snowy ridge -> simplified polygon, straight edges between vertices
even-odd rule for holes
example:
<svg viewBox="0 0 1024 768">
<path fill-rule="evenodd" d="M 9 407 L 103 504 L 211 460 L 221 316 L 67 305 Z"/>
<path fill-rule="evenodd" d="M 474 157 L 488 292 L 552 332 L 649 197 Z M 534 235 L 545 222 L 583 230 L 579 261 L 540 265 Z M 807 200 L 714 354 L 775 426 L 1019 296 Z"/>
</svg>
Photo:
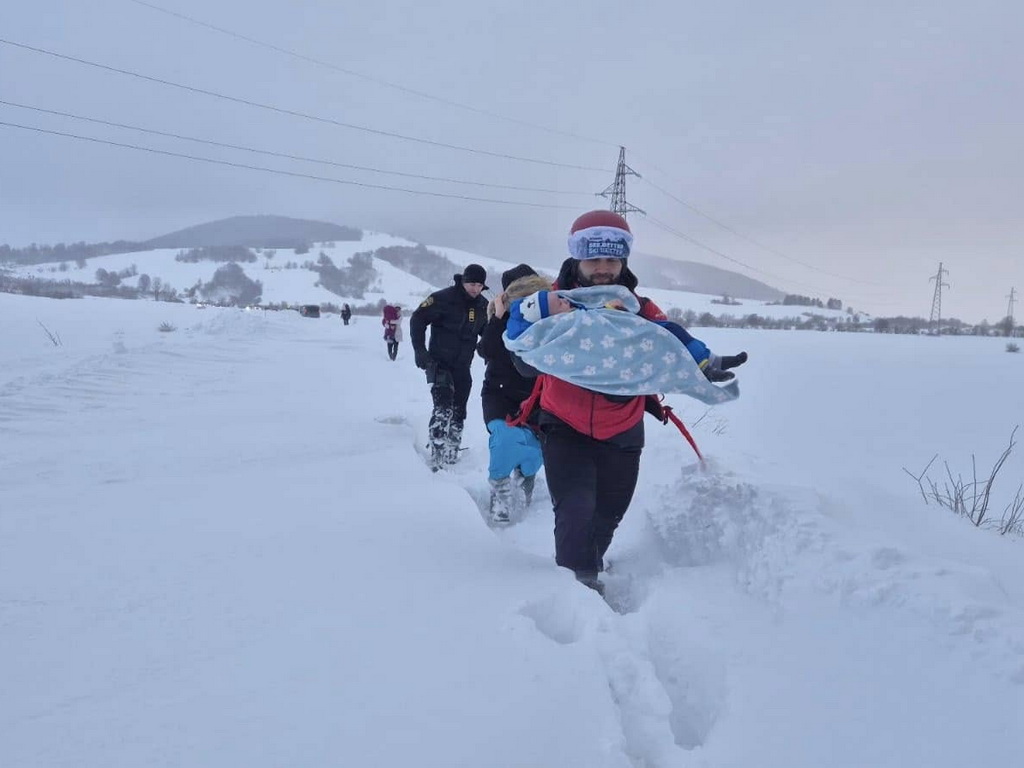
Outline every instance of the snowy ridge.
<svg viewBox="0 0 1024 768">
<path fill-rule="evenodd" d="M 443 286 L 433 286 L 379 258 L 372 259 L 379 276 L 377 283 L 361 298 L 339 296 L 317 284 L 317 273 L 304 269 L 283 269 L 285 263 L 315 262 L 323 252 L 339 267 L 344 267 L 352 255 L 391 246 L 415 247 L 417 243 L 403 238 L 372 231 L 363 231 L 363 240 L 314 243 L 307 254 L 296 255 L 293 249 L 277 249 L 272 259 L 258 256 L 256 261 L 240 264 L 247 276 L 263 284 L 262 304 L 340 303 L 347 300 L 360 304 L 372 304 L 382 300 L 416 306 L 426 295 Z M 193 263 L 176 261 L 175 256 L 187 249 L 165 248 L 141 252 L 118 254 L 88 259 L 84 267 L 78 267 L 74 261 L 66 262 L 66 271 L 53 271 L 56 265 L 12 265 L 12 272 L 19 276 L 92 283 L 98 268 L 117 273 L 135 266 L 139 274 L 122 280 L 123 285 L 137 287 L 139 275 L 147 274 L 180 291 L 190 288 L 198 281 L 208 282 L 223 262 L 203 261 Z M 744 300 L 736 306 L 713 303 L 721 297 L 664 289 L 643 282 L 642 294 L 652 299 L 666 311 L 673 308 L 693 311 L 699 315 L 708 312 L 715 316 L 741 317 L 752 314 L 774 319 L 802 318 L 805 312 L 832 319 L 847 319 L 845 312 L 811 307 L 772 305 L 756 300 Z M 500 274 L 516 264 L 445 246 L 428 245 L 428 249 L 446 257 L 460 267 L 476 262 L 486 268 L 492 293 L 500 289 Z M 553 279 L 558 270 L 539 268 Z"/>
<path fill-rule="evenodd" d="M 638 492 L 611 549 L 607 604 L 553 565 L 550 502 L 542 480 L 533 503 L 504 530 L 485 526 L 487 440 L 474 390 L 463 459 L 436 476 L 421 461 L 431 397 L 406 342 L 392 364 L 373 318 L 357 318 L 349 328 L 332 318 L 111 300 L 53 301 L 0 294 L 0 323 L 13 342 L 0 349 L 0 473 L 0 621 L 9 650 L 1 660 L 0 741 L 5 765 L 286 765 L 691 766 L 1011 766 L 1024 746 L 1024 591 L 1021 541 L 978 530 L 923 502 L 899 469 L 937 451 L 957 464 L 968 433 L 982 461 L 1003 446 L 1007 407 L 1021 382 L 1018 361 L 989 339 L 933 340 L 774 332 L 721 332 L 705 339 L 715 348 L 749 349 L 742 399 L 719 411 L 674 401 L 710 461 L 703 472 L 676 431 L 650 421 Z M 969 388 L 981 371 L 994 382 L 988 402 L 951 410 L 942 430 L 914 438 L 919 413 L 947 400 L 947 386 Z M 906 359 L 912 341 L 920 370 L 943 369 L 946 379 L 917 379 L 905 390 L 888 382 L 881 411 L 875 366 Z M 802 358 L 815 361 L 798 380 L 778 373 Z M 863 450 L 864 435 L 900 435 Z M 1024 464 L 1016 455 L 1005 470 L 1017 478 Z M 62 337 L 53 347 L 36 320 Z"/>
</svg>

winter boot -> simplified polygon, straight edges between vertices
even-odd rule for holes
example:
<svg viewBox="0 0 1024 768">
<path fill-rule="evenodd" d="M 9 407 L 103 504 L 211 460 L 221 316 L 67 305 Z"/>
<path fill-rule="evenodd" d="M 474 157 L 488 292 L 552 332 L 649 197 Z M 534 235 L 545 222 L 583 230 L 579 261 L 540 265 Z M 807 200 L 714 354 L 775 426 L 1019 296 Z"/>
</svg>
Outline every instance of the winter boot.
<svg viewBox="0 0 1024 768">
<path fill-rule="evenodd" d="M 428 446 L 430 453 L 429 466 L 433 472 L 437 472 L 441 470 L 444 464 L 443 457 L 443 446 L 430 442 Z"/>
<path fill-rule="evenodd" d="M 524 507 L 529 507 L 531 504 L 535 485 L 536 475 L 527 476 L 522 474 L 521 470 L 517 467 L 512 473 L 523 493 L 523 497 Z"/>
<path fill-rule="evenodd" d="M 463 430 L 463 423 L 452 420 L 449 428 L 444 450 L 444 463 L 449 464 L 454 464 L 458 462 L 460 454 L 461 442 Z"/>
<path fill-rule="evenodd" d="M 435 471 L 439 471 L 446 462 L 447 455 L 448 435 L 451 423 L 452 413 L 451 408 L 435 407 L 432 413 L 428 429 L 429 433 L 429 445 L 431 457 L 430 466 Z"/>
<path fill-rule="evenodd" d="M 509 523 L 511 514 L 513 486 L 511 477 L 496 479 L 490 479 L 490 499 L 489 510 L 491 522 L 501 524 Z"/>
</svg>

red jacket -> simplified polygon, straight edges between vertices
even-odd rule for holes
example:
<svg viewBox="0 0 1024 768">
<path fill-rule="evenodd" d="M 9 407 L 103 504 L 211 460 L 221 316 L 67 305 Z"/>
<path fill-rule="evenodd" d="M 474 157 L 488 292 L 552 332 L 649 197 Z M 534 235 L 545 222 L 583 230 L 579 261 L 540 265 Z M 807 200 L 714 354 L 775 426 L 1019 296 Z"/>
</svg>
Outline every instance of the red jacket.
<svg viewBox="0 0 1024 768">
<path fill-rule="evenodd" d="M 536 386 L 540 387 L 540 407 L 579 432 L 599 440 L 607 440 L 628 430 L 642 420 L 645 410 L 646 396 L 637 396 L 624 400 L 618 397 L 613 400 L 607 396 L 569 383 L 550 375 L 542 373 Z M 662 321 L 668 319 L 660 308 L 650 299 L 638 297 L 641 307 L 639 314 L 649 320 Z M 633 286 L 626 284 L 633 291 L 636 277 L 632 277 Z"/>
</svg>

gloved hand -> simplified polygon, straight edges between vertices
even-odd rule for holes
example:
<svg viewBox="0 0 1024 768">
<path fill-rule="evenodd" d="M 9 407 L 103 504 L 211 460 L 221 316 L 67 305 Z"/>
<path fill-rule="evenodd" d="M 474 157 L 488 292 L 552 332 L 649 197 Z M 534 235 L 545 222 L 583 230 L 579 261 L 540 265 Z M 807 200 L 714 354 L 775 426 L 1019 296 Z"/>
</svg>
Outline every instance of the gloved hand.
<svg viewBox="0 0 1024 768">
<path fill-rule="evenodd" d="M 743 364 L 747 361 L 748 357 L 747 352 L 742 352 L 737 355 L 731 356 L 719 356 L 712 354 L 709 356 L 707 366 L 703 369 L 706 377 L 713 382 L 721 382 L 728 381 L 734 378 L 735 374 L 728 370 Z"/>
<path fill-rule="evenodd" d="M 433 361 L 433 358 L 427 350 L 415 350 L 415 363 L 417 367 L 423 370 L 427 369 Z"/>
</svg>

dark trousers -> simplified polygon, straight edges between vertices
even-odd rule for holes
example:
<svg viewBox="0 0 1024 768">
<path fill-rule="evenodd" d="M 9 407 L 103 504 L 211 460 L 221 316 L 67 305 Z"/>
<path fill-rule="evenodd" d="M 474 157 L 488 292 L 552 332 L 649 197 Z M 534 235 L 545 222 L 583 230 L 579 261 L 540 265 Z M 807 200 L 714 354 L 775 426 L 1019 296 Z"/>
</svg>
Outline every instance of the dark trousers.
<svg viewBox="0 0 1024 768">
<path fill-rule="evenodd" d="M 393 361 L 396 359 L 398 350 L 399 343 L 397 341 L 389 340 L 387 342 L 387 350 L 389 358 Z"/>
<path fill-rule="evenodd" d="M 438 451 L 443 447 L 449 448 L 449 459 L 454 461 L 452 451 L 457 452 L 460 445 L 468 400 L 472 384 L 470 368 L 449 369 L 438 365 L 427 375 L 431 383 L 431 392 L 433 403 L 433 409 L 429 426 L 431 442 Z"/>
<path fill-rule="evenodd" d="M 555 548 L 557 565 L 579 572 L 595 573 L 603 569 L 603 558 L 611 543 L 615 531 L 627 511 L 636 487 L 641 453 L 641 448 L 624 448 L 588 437 L 562 425 L 548 425 L 543 428 L 542 449 L 548 487 L 553 504 L 555 519 Z"/>
</svg>

